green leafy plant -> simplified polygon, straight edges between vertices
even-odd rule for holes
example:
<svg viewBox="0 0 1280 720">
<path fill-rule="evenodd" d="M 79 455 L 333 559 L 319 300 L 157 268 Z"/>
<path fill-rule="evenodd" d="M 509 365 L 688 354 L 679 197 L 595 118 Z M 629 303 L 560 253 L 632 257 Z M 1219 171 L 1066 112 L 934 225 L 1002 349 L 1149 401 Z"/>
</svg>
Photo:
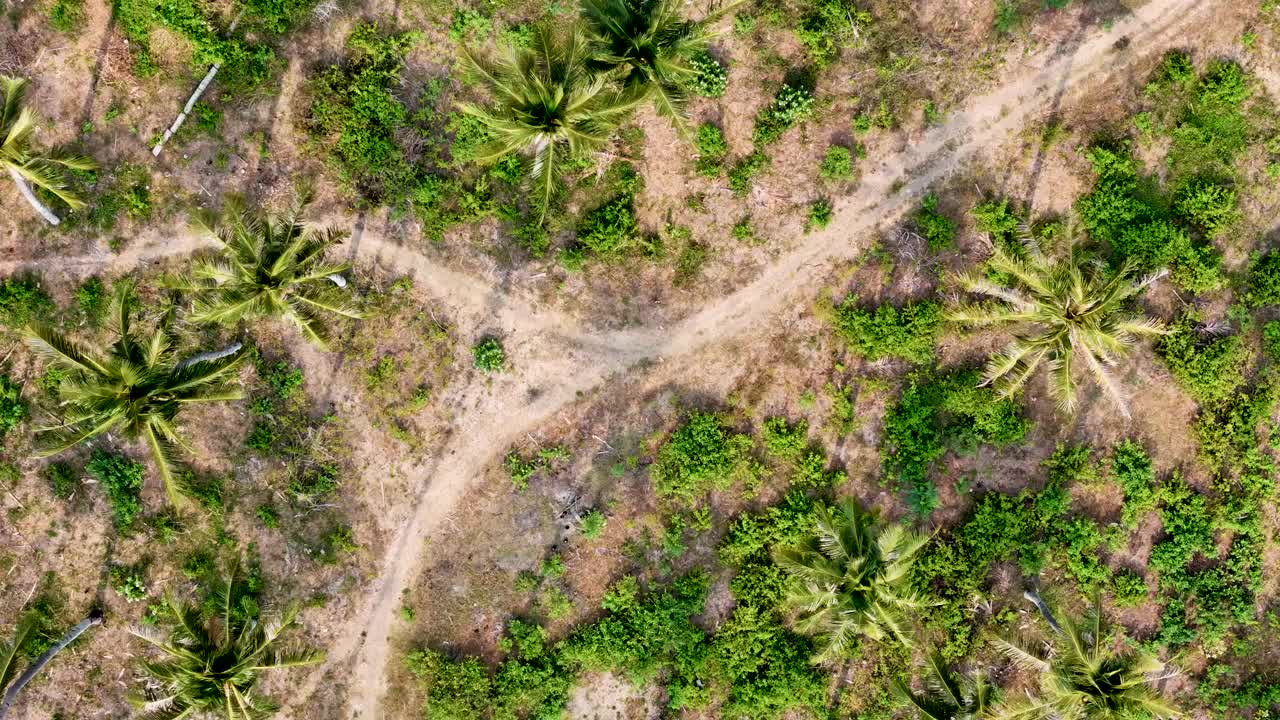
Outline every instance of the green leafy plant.
<svg viewBox="0 0 1280 720">
<path fill-rule="evenodd" d="M 694 92 L 705 97 L 715 98 L 722 97 L 727 87 L 728 69 L 704 51 L 691 57 L 689 63 L 695 73 L 690 84 Z"/>
<path fill-rule="evenodd" d="M 757 113 L 753 135 L 753 141 L 759 146 L 767 145 L 779 139 L 787 130 L 801 122 L 812 117 L 816 101 L 808 85 L 788 83 L 782 86 L 771 103 Z"/>
<path fill-rule="evenodd" d="M 170 286 L 196 294 L 196 305 L 191 321 L 229 325 L 264 318 L 281 318 L 298 328 L 307 339 L 322 348 L 327 347 L 327 316 L 356 319 L 363 315 L 343 292 L 348 283 L 342 275 L 350 266 L 328 262 L 324 257 L 329 249 L 345 240 L 346 233 L 335 229 L 319 230 L 306 226 L 301 219 L 309 201 L 304 195 L 282 218 L 246 211 L 236 200 L 230 200 L 221 215 L 202 217 L 199 228 L 222 246 L 220 259 L 197 262 L 189 272 L 169 280 Z"/>
<path fill-rule="evenodd" d="M 603 532 L 607 523 L 607 519 L 603 512 L 596 509 L 592 509 L 581 516 L 579 523 L 580 531 L 584 539 L 589 540 L 596 540 Z"/>
<path fill-rule="evenodd" d="M 695 166 L 699 174 L 709 177 L 717 177 L 721 173 L 724 159 L 728 152 L 728 145 L 720 128 L 712 123 L 703 123 L 697 127 L 694 143 L 698 156 Z"/>
<path fill-rule="evenodd" d="M 0 281 L 0 322 L 11 327 L 22 327 L 35 320 L 41 320 L 50 315 L 55 308 L 52 301 L 33 277 L 10 277 Z"/>
<path fill-rule="evenodd" d="M 141 572 L 135 568 L 117 565 L 112 567 L 109 574 L 113 589 L 129 603 L 137 602 L 145 599 L 147 594 L 145 583 Z"/>
<path fill-rule="evenodd" d="M 695 411 L 689 413 L 684 423 L 675 430 L 659 450 L 650 471 L 656 493 L 661 497 L 671 497 L 693 505 L 700 496 L 713 489 L 726 489 L 742 469 L 751 445 L 750 436 L 735 433 L 715 414 Z"/>
<path fill-rule="evenodd" d="M 59 386 L 60 424 L 37 429 L 37 437 L 45 444 L 38 456 L 54 455 L 111 430 L 120 429 L 128 436 L 146 442 L 169 498 L 174 505 L 183 505 L 172 457 L 172 447 L 187 448 L 173 422 L 183 408 L 195 403 L 214 402 L 240 398 L 240 393 L 228 383 L 243 358 L 239 342 L 219 351 L 199 354 L 180 361 L 176 356 L 177 338 L 171 326 L 172 313 L 164 315 L 157 327 L 145 336 L 133 331 L 134 296 L 129 283 L 117 282 L 108 325 L 117 338 L 107 351 L 90 354 L 58 332 L 42 325 L 29 328 L 29 344 L 41 356 L 69 373 Z"/>
<path fill-rule="evenodd" d="M 762 152 L 757 150 L 740 159 L 728 172 L 728 185 L 735 196 L 744 196 L 750 191 L 754 177 L 766 169 L 770 163 L 770 159 Z"/>
<path fill-rule="evenodd" d="M 854 177 L 853 154 L 848 148 L 838 145 L 832 145 L 827 150 L 820 165 L 819 174 L 823 179 L 835 182 L 841 182 L 850 180 Z"/>
<path fill-rule="evenodd" d="M 829 200 L 823 198 L 819 198 L 810 204 L 807 212 L 806 221 L 806 230 L 813 229 L 824 229 L 829 225 L 834 216 L 833 208 Z"/>
<path fill-rule="evenodd" d="M 826 67 L 836 60 L 842 50 L 853 43 L 859 32 L 869 29 L 873 15 L 848 0 L 818 0 L 806 6 L 810 9 L 801 19 L 795 30 L 796 37 L 805 48 L 814 65 L 819 68 Z"/>
<path fill-rule="evenodd" d="M 839 336 L 845 340 L 853 351 L 871 360 L 876 360 L 886 357 L 898 357 L 920 363 L 928 361 L 933 355 L 935 344 L 944 324 L 944 315 L 941 303 L 929 300 L 905 303 L 900 309 L 886 302 L 872 310 L 864 309 L 856 296 L 851 295 L 834 309 L 833 323 Z"/>
<path fill-rule="evenodd" d="M 132 527 L 138 515 L 142 513 L 141 494 L 143 483 L 144 466 L 123 456 L 108 453 L 96 448 L 85 468 L 88 474 L 94 478 L 107 496 L 108 502 L 112 509 L 115 527 L 126 531 Z"/>
<path fill-rule="evenodd" d="M 26 405 L 21 398 L 21 386 L 14 382 L 6 375 L 0 375 L 0 438 L 16 428 L 21 421 L 26 417 Z"/>
<path fill-rule="evenodd" d="M 930 250 L 935 252 L 952 246 L 956 232 L 954 223 L 938 211 L 938 197 L 930 192 L 924 199 L 920 209 L 914 217 L 913 222 L 926 241 Z"/>
<path fill-rule="evenodd" d="M 806 537 L 797 544 L 777 551 L 774 559 L 791 577 L 786 603 L 800 613 L 795 626 L 802 632 L 821 636 L 822 647 L 817 656 L 820 660 L 834 660 L 841 657 L 856 639 L 863 636 L 875 640 L 893 639 L 905 645 L 911 644 L 904 630 L 903 613 L 927 603 L 910 588 L 908 574 L 914 557 L 929 538 L 908 531 L 898 525 L 881 526 L 874 515 L 863 510 L 854 501 L 846 501 L 832 512 L 821 506 L 815 510 L 815 534 Z"/>
<path fill-rule="evenodd" d="M 78 31 L 83 26 L 86 16 L 84 8 L 84 0 L 55 0 L 48 9 L 49 24 L 57 31 L 68 34 Z"/>
<path fill-rule="evenodd" d="M 498 339 L 491 337 L 486 337 L 477 342 L 472 348 L 473 362 L 475 368 L 487 373 L 502 372 L 506 367 L 506 356 L 504 348 Z"/>
<path fill-rule="evenodd" d="M 963 273 L 954 279 L 966 291 L 989 298 L 994 302 L 957 308 L 948 314 L 949 319 L 964 325 L 982 327 L 1016 324 L 1019 328 L 1007 348 L 987 361 L 983 384 L 995 384 L 1003 397 L 1018 391 L 1043 363 L 1049 370 L 1051 392 L 1063 412 L 1073 412 L 1078 405 L 1075 371 L 1079 367 L 1088 372 L 1127 418 L 1129 412 L 1120 389 L 1108 366 L 1115 365 L 1140 337 L 1159 336 L 1166 331 L 1158 320 L 1129 312 L 1125 303 L 1164 275 L 1157 273 L 1133 280 L 1137 262 L 1129 260 L 1116 272 L 1108 272 L 1103 262 L 1082 249 L 1073 222 L 1045 243 L 1026 234 L 1021 239 L 1022 256 L 1015 255 L 996 245 L 987 266 L 1008 283 L 996 282 L 978 272 Z"/>
</svg>

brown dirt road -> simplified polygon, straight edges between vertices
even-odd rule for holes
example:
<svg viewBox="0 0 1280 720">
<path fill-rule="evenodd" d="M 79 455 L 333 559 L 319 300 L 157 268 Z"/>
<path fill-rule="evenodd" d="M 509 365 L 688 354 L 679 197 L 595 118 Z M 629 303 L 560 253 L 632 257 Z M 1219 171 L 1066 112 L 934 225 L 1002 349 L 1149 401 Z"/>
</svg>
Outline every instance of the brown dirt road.
<svg viewBox="0 0 1280 720">
<path fill-rule="evenodd" d="M 403 465 L 403 471 L 418 479 L 416 502 L 386 548 L 381 570 L 362 606 L 329 646 L 327 661 L 293 691 L 285 715 L 306 718 L 306 702 L 336 669 L 350 689 L 347 706 L 349 717 L 380 718 L 379 705 L 386 692 L 393 627 L 402 592 L 418 576 L 425 549 L 470 486 L 503 450 L 563 407 L 617 375 L 653 362 L 672 369 L 671 361 L 721 341 L 749 334 L 782 306 L 811 302 L 812 282 L 838 263 L 861 253 L 877 227 L 894 222 L 914 208 L 928 188 L 961 169 L 976 153 L 994 149 L 1069 94 L 1132 70 L 1137 61 L 1168 48 L 1229 0 L 1153 0 L 1073 47 L 1055 47 L 1011 65 L 1006 81 L 993 91 L 973 99 L 900 153 L 866 174 L 857 192 L 837 205 L 834 221 L 825 230 L 810 234 L 747 285 L 671 326 L 592 333 L 584 330 L 576 320 L 495 288 L 495 283 L 451 270 L 368 230 L 353 244 L 355 257 L 391 265 L 433 296 L 447 300 L 462 326 L 500 326 L 508 335 L 508 352 L 515 370 L 484 386 L 467 389 L 451 441 L 431 457 Z M 211 245 L 197 236 L 175 238 L 158 235 L 138 242 L 119 255 L 98 254 L 21 263 L 0 263 L 0 276 L 29 268 L 78 275 L 130 269 L 160 258 L 185 255 Z"/>
</svg>

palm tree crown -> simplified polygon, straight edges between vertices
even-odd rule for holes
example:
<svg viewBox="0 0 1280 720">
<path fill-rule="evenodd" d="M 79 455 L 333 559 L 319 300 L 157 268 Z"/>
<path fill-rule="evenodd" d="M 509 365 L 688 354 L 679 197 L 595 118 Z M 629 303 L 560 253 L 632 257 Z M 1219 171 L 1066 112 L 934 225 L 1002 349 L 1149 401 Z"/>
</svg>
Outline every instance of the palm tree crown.
<svg viewBox="0 0 1280 720">
<path fill-rule="evenodd" d="M 494 94 L 495 107 L 488 109 L 468 104 L 462 109 L 485 125 L 493 139 L 477 154 L 477 160 L 486 163 L 516 152 L 529 158 L 529 176 L 535 188 L 543 217 L 550 203 L 566 160 L 602 146 L 616 127 L 643 99 L 648 88 L 615 89 L 610 75 L 593 72 L 589 66 L 590 47 L 577 27 L 560 36 L 546 26 L 537 26 L 528 47 L 506 49 L 504 57 L 494 64 L 465 52 L 475 76 Z"/>
<path fill-rule="evenodd" d="M 1165 670 L 1164 664 L 1146 653 L 1115 650 L 1113 641 L 1104 632 L 1100 610 L 1095 606 L 1081 622 L 1067 617 L 1050 639 L 1046 657 L 1033 653 L 1014 643 L 998 640 L 997 645 L 1021 669 L 1037 673 L 1040 679 L 1038 695 L 1013 700 L 997 705 L 992 712 L 993 720 L 1126 720 L 1132 718 L 1172 718 L 1180 713 L 1162 699 L 1153 684 L 1159 673 Z"/>
<path fill-rule="evenodd" d="M 1102 261 L 1082 248 L 1072 220 L 1063 229 L 1045 242 L 1035 238 L 1023 227 L 1020 232 L 1020 254 L 995 246 L 988 264 L 990 276 L 975 271 L 957 276 L 956 282 L 968 292 L 992 298 L 992 302 L 965 306 L 948 313 L 951 320 L 970 326 L 1016 325 L 1011 343 L 987 362 L 984 384 L 995 384 L 1006 397 L 1020 389 L 1041 364 L 1047 365 L 1050 373 L 1050 389 L 1063 412 L 1072 412 L 1078 404 L 1074 373 L 1077 363 L 1082 363 L 1127 418 L 1128 414 L 1122 393 L 1108 368 L 1116 365 L 1140 337 L 1164 334 L 1162 322 L 1125 309 L 1129 301 L 1165 274 L 1163 270 L 1135 280 L 1136 264 L 1128 260 L 1116 271 L 1110 271 Z"/>
<path fill-rule="evenodd" d="M 983 671 L 962 675 L 952 672 L 939 652 L 933 651 L 926 656 L 929 674 L 925 681 L 927 692 L 923 694 L 915 694 L 899 679 L 894 679 L 894 688 L 898 695 L 914 708 L 919 715 L 930 720 L 980 720 L 986 717 L 993 703 L 995 691 Z"/>
<path fill-rule="evenodd" d="M 705 50 L 714 33 L 709 26 L 733 8 L 728 7 L 695 22 L 682 18 L 676 0 L 581 0 L 581 14 L 592 42 L 596 61 L 608 67 L 619 67 L 627 70 L 624 82 L 628 85 L 641 87 L 652 93 L 658 113 L 670 119 L 682 133 L 685 129 L 683 119 L 686 96 L 685 87 L 698 73 L 690 63 L 692 56 Z"/>
<path fill-rule="evenodd" d="M 30 142 L 36 126 L 34 113 L 22 104 L 28 82 L 23 79 L 0 74 L 0 90 L 3 94 L 3 106 L 0 110 L 0 164 L 10 175 L 28 202 L 50 223 L 56 225 L 60 220 L 33 195 L 28 185 L 33 185 L 51 193 L 76 210 L 85 204 L 75 193 L 67 189 L 63 172 L 64 168 L 90 170 L 97 166 L 92 160 L 79 156 L 67 156 L 55 153 L 36 154 Z"/>
<path fill-rule="evenodd" d="M 240 398 L 240 391 L 228 383 L 243 355 L 238 342 L 224 351 L 202 354 L 180 362 L 174 354 L 175 337 L 170 328 L 172 315 L 168 312 L 153 331 L 144 336 L 133 332 L 131 317 L 134 303 L 132 289 L 127 283 L 118 283 L 111 307 L 111 328 L 118 338 L 106 351 L 89 352 L 51 328 L 37 324 L 28 328 L 28 341 L 35 351 L 70 373 L 59 387 L 61 421 L 57 425 L 36 429 L 45 446 L 38 456 L 53 455 L 118 427 L 130 437 L 143 439 L 150 448 L 171 503 L 182 504 L 173 471 L 172 446 L 187 448 L 174 423 L 177 416 L 188 404 Z"/>
<path fill-rule="evenodd" d="M 308 203 L 304 196 L 283 218 L 248 212 L 234 199 L 220 215 L 201 218 L 197 224 L 223 246 L 219 258 L 197 262 L 188 274 L 171 283 L 174 287 L 196 292 L 196 307 L 190 318 L 195 323 L 229 324 L 269 317 L 282 317 L 298 327 L 308 340 L 325 348 L 328 331 L 324 315 L 357 318 L 363 317 L 343 291 L 348 283 L 341 275 L 350 266 L 325 261 L 327 250 L 343 241 L 347 234 L 334 228 L 321 230 L 305 225 L 300 218 Z"/>
<path fill-rule="evenodd" d="M 146 720 L 172 720 L 202 716 L 224 718 L 228 720 L 256 720 L 270 716 L 278 707 L 271 701 L 255 694 L 254 688 L 263 671 L 315 664 L 322 659 L 322 653 L 297 647 L 281 647 L 280 635 L 296 621 L 297 609 L 289 608 L 279 619 L 263 623 L 256 619 L 242 617 L 234 609 L 233 592 L 234 568 L 219 595 L 220 613 L 207 622 L 203 621 L 198 607 L 181 602 L 171 595 L 164 599 L 163 612 L 168 616 L 163 627 L 146 626 L 131 628 L 132 633 L 160 650 L 164 656 L 161 660 L 144 662 L 143 669 L 158 685 L 150 694 L 158 697 L 140 703 Z"/>
<path fill-rule="evenodd" d="M 875 640 L 892 637 L 905 644 L 910 644 L 903 630 L 902 610 L 925 606 L 925 602 L 910 589 L 908 575 L 914 556 L 927 540 L 926 536 L 909 532 L 899 525 L 881 526 L 876 520 L 876 516 L 863 510 L 854 502 L 846 501 L 833 510 L 821 507 L 816 512 L 816 533 L 806 538 L 797 546 L 779 550 L 774 558 L 792 577 L 786 601 L 801 613 L 796 626 L 802 632 L 823 636 L 824 647 L 817 656 L 819 660 L 836 659 L 859 634 Z"/>
</svg>

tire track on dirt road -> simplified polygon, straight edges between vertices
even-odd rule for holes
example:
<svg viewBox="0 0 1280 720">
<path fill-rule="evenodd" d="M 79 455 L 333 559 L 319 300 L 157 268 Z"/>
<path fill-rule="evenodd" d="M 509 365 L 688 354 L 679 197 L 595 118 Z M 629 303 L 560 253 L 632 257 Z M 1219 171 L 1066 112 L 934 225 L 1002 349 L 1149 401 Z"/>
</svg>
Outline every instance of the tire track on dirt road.
<svg viewBox="0 0 1280 720">
<path fill-rule="evenodd" d="M 301 708 L 330 672 L 354 660 L 348 683 L 347 707 L 350 718 L 376 718 L 387 689 L 391 630 L 402 593 L 419 575 L 425 548 L 435 530 L 443 524 L 470 485 L 507 446 L 586 392 L 644 362 L 687 356 L 721 340 L 745 335 L 802 292 L 836 259 L 854 257 L 864 246 L 852 241 L 909 212 L 928 188 L 957 170 L 979 151 L 993 149 L 1036 117 L 1062 88 L 1069 92 L 1129 70 L 1137 62 L 1226 0 L 1153 0 L 1103 32 L 1085 40 L 1071 52 L 1046 52 L 1028 59 L 1002 86 L 965 104 L 965 108 L 876 172 L 868 175 L 852 198 L 838 205 L 835 221 L 825 230 L 808 236 L 750 283 L 719 302 L 675 324 L 669 331 L 651 328 L 607 332 L 588 339 L 575 332 L 556 337 L 536 337 L 512 353 L 519 373 L 489 387 L 471 391 L 474 410 L 460 417 L 452 440 L 436 457 L 413 470 L 425 480 L 411 516 L 387 548 L 383 570 L 376 580 L 366 608 L 330 647 L 328 659 L 295 694 L 289 709 L 296 718 L 306 717 Z M 514 407 L 517 399 L 533 397 L 524 407 Z M 545 332 L 559 323 L 542 323 Z"/>
</svg>

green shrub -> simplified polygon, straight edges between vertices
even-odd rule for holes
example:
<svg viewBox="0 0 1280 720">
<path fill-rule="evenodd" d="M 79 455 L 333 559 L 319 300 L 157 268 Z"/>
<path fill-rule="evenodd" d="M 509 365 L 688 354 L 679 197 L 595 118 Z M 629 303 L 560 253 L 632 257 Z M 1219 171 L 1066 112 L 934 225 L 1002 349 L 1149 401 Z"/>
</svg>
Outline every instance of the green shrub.
<svg viewBox="0 0 1280 720">
<path fill-rule="evenodd" d="M 1264 353 L 1273 363 L 1280 362 L 1280 321 L 1272 321 L 1266 323 L 1263 328 L 1263 340 L 1262 345 Z"/>
<path fill-rule="evenodd" d="M 55 310 L 54 304 L 47 294 L 40 288 L 36 279 L 28 277 L 10 277 L 0 281 L 0 323 L 14 328 L 24 326 L 32 321 L 45 318 Z"/>
<path fill-rule="evenodd" d="M 271 33 L 282 34 L 306 19 L 308 14 L 316 4 L 316 0 L 245 0 L 241 6 L 251 22 Z"/>
<path fill-rule="evenodd" d="M 1151 461 L 1143 447 L 1132 440 L 1126 440 L 1119 443 L 1113 448 L 1111 462 L 1111 474 L 1119 485 L 1123 495 L 1123 502 L 1121 512 L 1121 521 L 1124 527 L 1131 529 L 1136 528 L 1141 517 L 1147 512 L 1155 509 L 1157 501 L 1156 480 Z"/>
<path fill-rule="evenodd" d="M 242 27 L 233 33 L 220 30 L 206 13 L 204 7 L 194 0 L 169 0 L 159 3 L 148 0 L 117 0 L 113 4 L 115 23 L 130 42 L 130 50 L 135 60 L 135 72 L 142 70 L 144 74 L 156 71 L 150 43 L 153 28 L 162 27 L 185 39 L 191 46 L 191 63 L 202 72 L 210 65 L 222 66 L 218 81 L 231 90 L 248 90 L 261 84 L 269 77 L 274 55 L 268 46 L 248 43 L 244 38 Z"/>
<path fill-rule="evenodd" d="M 835 60 L 843 49 L 851 43 L 859 32 L 868 28 L 873 20 L 871 14 L 847 0 L 816 0 L 810 4 L 809 12 L 803 16 L 795 31 L 797 38 L 807 51 L 814 66 L 820 68 L 826 67 Z"/>
<path fill-rule="evenodd" d="M 677 428 L 659 450 L 650 471 L 656 494 L 662 497 L 674 498 L 691 505 L 709 491 L 727 489 L 742 469 L 751 447 L 750 436 L 735 433 L 716 414 L 694 411 L 689 413 L 684 424 Z"/>
<path fill-rule="evenodd" d="M 1012 399 L 999 397 L 991 388 L 978 386 L 980 375 L 977 371 L 965 371 L 939 376 L 923 371 L 908 376 L 900 397 L 885 413 L 881 455 L 886 474 L 906 491 L 915 511 L 926 515 L 936 501 L 928 477 L 930 468 L 949 448 L 963 452 L 972 451 L 981 443 L 1002 447 L 1021 441 L 1032 424 L 1021 416 L 1021 409 Z"/>
<path fill-rule="evenodd" d="M 491 337 L 486 337 L 477 342 L 472 348 L 473 363 L 475 368 L 487 373 L 502 372 L 506 366 L 506 355 L 502 345 L 498 339 Z"/>
<path fill-rule="evenodd" d="M 26 417 L 26 406 L 21 397 L 21 386 L 14 382 L 6 375 L 0 375 L 0 438 L 12 430 Z"/>
<path fill-rule="evenodd" d="M 1148 586 L 1142 576 L 1127 568 L 1116 571 L 1112 577 L 1112 585 L 1111 590 L 1115 604 L 1119 607 L 1136 607 L 1145 603 L 1148 598 Z"/>
<path fill-rule="evenodd" d="M 279 525 L 279 516 L 277 511 L 270 504 L 263 504 L 256 507 L 254 513 L 258 520 L 268 529 L 276 529 Z"/>
<path fill-rule="evenodd" d="M 862 308 L 857 297 L 851 294 L 843 303 L 834 309 L 833 321 L 837 334 L 846 341 L 853 351 L 870 360 L 878 360 L 885 357 L 897 357 L 920 363 L 926 362 L 933 356 L 934 346 L 943 327 L 944 319 L 942 303 L 930 300 L 906 303 L 899 309 L 885 302 L 872 310 Z"/>
<path fill-rule="evenodd" d="M 1261 255 L 1255 255 L 1249 267 L 1246 290 L 1244 294 L 1245 302 L 1252 307 L 1280 304 L 1280 251 L 1271 251 Z"/>
<path fill-rule="evenodd" d="M 1100 469 L 1093 461 L 1091 448 L 1086 445 L 1067 445 L 1059 444 L 1052 455 L 1040 464 L 1046 469 L 1050 483 L 1066 486 L 1073 484 L 1093 484 L 1101 479 Z"/>
<path fill-rule="evenodd" d="M 695 139 L 695 148 L 698 153 L 696 168 L 699 174 L 710 177 L 717 177 L 721 173 L 724 159 L 728 151 L 728 145 L 720 128 L 712 123 L 702 123 L 697 129 Z"/>
<path fill-rule="evenodd" d="M 295 504 L 302 507 L 314 507 L 332 496 L 340 486 L 339 468 L 334 463 L 315 464 L 315 465 L 296 471 L 287 486 L 287 493 Z"/>
<path fill-rule="evenodd" d="M 55 462 L 45 467 L 41 474 L 48 484 L 55 497 L 64 500 L 70 499 L 76 491 L 78 486 L 77 474 L 73 467 L 65 463 Z"/>
<path fill-rule="evenodd" d="M 828 199 L 820 198 L 811 203 L 807 211 L 806 224 L 806 230 L 813 229 L 824 229 L 829 225 L 834 216 L 833 208 Z"/>
<path fill-rule="evenodd" d="M 84 24 L 86 16 L 84 8 L 84 0 L 54 0 L 48 11 L 49 23 L 51 27 L 60 32 L 69 34 L 78 31 Z"/>
<path fill-rule="evenodd" d="M 784 417 L 771 417 L 766 420 L 762 429 L 762 437 L 765 449 L 769 454 L 780 459 L 792 461 L 797 460 L 807 448 L 808 425 L 806 421 L 801 420 L 792 425 Z"/>
<path fill-rule="evenodd" d="M 715 98 L 722 97 L 727 87 L 727 69 L 707 53 L 703 52 L 691 58 L 690 65 L 695 73 L 690 83 L 692 90 L 698 94 L 706 97 Z"/>
<path fill-rule="evenodd" d="M 577 243 L 595 255 L 607 258 L 615 258 L 641 245 L 643 241 L 635 215 L 632 195 L 620 195 L 586 214 L 578 228 Z"/>
<path fill-rule="evenodd" d="M 607 523 L 606 516 L 600 511 L 596 509 L 592 509 L 585 513 L 580 519 L 580 530 L 584 539 L 589 540 L 595 540 L 602 534 Z"/>
<path fill-rule="evenodd" d="M 757 150 L 740 159 L 728 173 L 728 184 L 734 195 L 740 197 L 745 195 L 750 191 L 754 177 L 769 166 L 770 160 L 763 152 Z"/>
<path fill-rule="evenodd" d="M 767 145 L 777 140 L 789 129 L 799 123 L 812 117 L 816 101 L 809 86 L 797 84 L 784 84 L 772 102 L 757 114 L 753 134 L 753 141 L 759 146 Z"/>
<path fill-rule="evenodd" d="M 1175 213 L 1187 222 L 1211 236 L 1216 234 L 1236 218 L 1237 195 L 1235 189 L 1198 177 L 1174 195 L 1173 206 Z"/>
<path fill-rule="evenodd" d="M 1022 220 L 1009 208 L 1007 198 L 996 201 L 987 201 L 976 206 L 970 211 L 976 226 L 981 232 L 989 233 L 993 241 L 1009 246 L 1015 238 Z"/>
<path fill-rule="evenodd" d="M 952 246 L 956 232 L 954 223 L 938 211 L 938 197 L 930 192 L 924 199 L 920 209 L 913 218 L 915 226 L 927 242 L 930 250 L 935 252 Z"/>
<path fill-rule="evenodd" d="M 1214 404 L 1227 399 L 1245 380 L 1244 374 L 1252 362 L 1252 354 L 1237 334 L 1201 340 L 1193 329 L 1189 318 L 1185 317 L 1170 328 L 1170 332 L 1160 339 L 1156 347 L 1173 375 L 1200 404 Z"/>
<path fill-rule="evenodd" d="M 1010 34 L 1020 27 L 1023 19 L 1018 3 L 1014 0 L 995 0 L 995 14 L 993 20 L 993 28 L 997 34 L 1005 35 Z"/>
<path fill-rule="evenodd" d="M 110 568 L 109 576 L 113 589 L 129 603 L 137 602 L 145 599 L 147 592 L 141 571 L 131 567 L 115 565 Z"/>
<path fill-rule="evenodd" d="M 851 180 L 854 176 L 853 155 L 848 148 L 837 145 L 832 145 L 827 150 L 820 165 L 820 176 L 824 179 L 836 182 Z"/>
<path fill-rule="evenodd" d="M 142 510 L 141 499 L 144 471 L 144 466 L 123 456 L 112 454 L 100 449 L 95 449 L 85 469 L 97 482 L 105 494 L 112 509 L 115 527 L 122 531 L 129 530 Z"/>
</svg>

